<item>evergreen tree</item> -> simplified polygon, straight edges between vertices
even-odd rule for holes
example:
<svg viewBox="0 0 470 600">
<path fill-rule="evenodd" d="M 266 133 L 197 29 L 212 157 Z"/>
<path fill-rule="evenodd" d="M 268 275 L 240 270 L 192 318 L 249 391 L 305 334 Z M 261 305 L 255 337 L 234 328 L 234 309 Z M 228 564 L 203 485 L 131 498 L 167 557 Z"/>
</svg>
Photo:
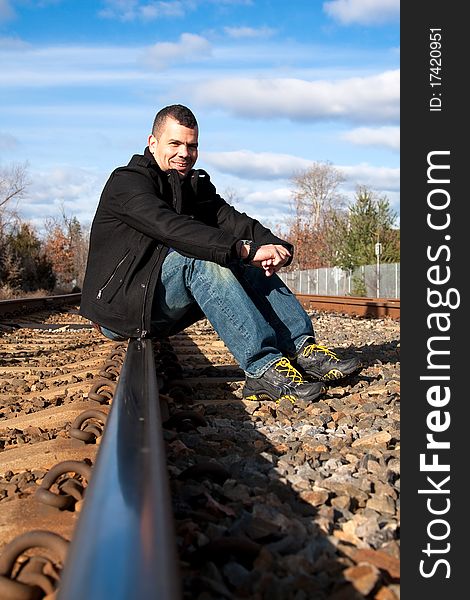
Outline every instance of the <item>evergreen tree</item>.
<svg viewBox="0 0 470 600">
<path fill-rule="evenodd" d="M 380 258 L 381 262 L 391 263 L 400 261 L 399 231 L 395 227 L 396 215 L 391 208 L 388 200 L 385 196 L 377 198 L 374 193 L 364 187 L 359 187 L 356 193 L 356 199 L 354 204 L 350 206 L 347 213 L 337 213 L 332 215 L 329 237 L 331 245 L 334 249 L 334 265 L 350 271 L 359 266 L 376 263 L 375 244 L 381 243 L 382 252 Z"/>
<path fill-rule="evenodd" d="M 20 221 L 6 236 L 4 249 L 10 268 L 4 275 L 4 283 L 15 289 L 25 292 L 32 292 L 40 289 L 53 290 L 55 279 L 51 264 L 42 252 L 40 241 L 31 225 Z"/>
</svg>

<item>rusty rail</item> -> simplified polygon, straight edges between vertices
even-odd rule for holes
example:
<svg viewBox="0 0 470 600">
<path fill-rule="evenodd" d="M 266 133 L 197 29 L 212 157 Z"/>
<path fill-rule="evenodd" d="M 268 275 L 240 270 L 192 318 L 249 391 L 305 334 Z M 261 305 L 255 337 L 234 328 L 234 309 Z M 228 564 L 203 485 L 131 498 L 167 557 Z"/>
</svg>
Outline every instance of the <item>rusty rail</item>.
<svg viewBox="0 0 470 600">
<path fill-rule="evenodd" d="M 367 317 L 381 317 L 388 316 L 396 319 L 400 319 L 400 299 L 344 296 L 324 296 L 312 294 L 302 294 L 298 293 L 295 295 L 306 308 L 344 313 Z M 40 298 L 26 298 L 0 301 L 0 317 L 6 317 L 36 310 L 47 309 L 67 304 L 79 304 L 81 299 L 81 293 L 70 294 L 44 297 Z"/>
<path fill-rule="evenodd" d="M 162 429 L 157 380 L 152 345 L 149 340 L 131 340 L 129 345 L 114 396 L 84 504 L 71 544 L 58 593 L 58 600 L 101 600 L 105 598 L 124 600 L 131 598 L 154 598 L 160 600 L 180 600 L 181 594 L 176 542 Z"/>
<path fill-rule="evenodd" d="M 305 308 L 313 310 L 339 312 L 364 317 L 389 317 L 395 319 L 400 319 L 400 299 L 395 299 L 343 296 L 325 296 L 309 294 L 296 294 L 296 296 Z"/>
<path fill-rule="evenodd" d="M 49 310 L 56 307 L 68 304 L 79 304 L 81 297 L 81 293 L 74 293 L 61 295 L 30 298 L 24 298 L 5 300 L 0 301 L 0 317 L 6 317 L 15 316 L 19 314 L 43 310 Z"/>
</svg>

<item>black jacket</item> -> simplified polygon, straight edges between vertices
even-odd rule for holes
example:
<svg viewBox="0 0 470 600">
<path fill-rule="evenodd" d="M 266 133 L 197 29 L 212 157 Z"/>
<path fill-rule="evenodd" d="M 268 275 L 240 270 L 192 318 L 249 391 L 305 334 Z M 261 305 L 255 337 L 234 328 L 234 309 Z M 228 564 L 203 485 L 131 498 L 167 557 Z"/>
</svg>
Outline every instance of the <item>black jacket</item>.
<svg viewBox="0 0 470 600">
<path fill-rule="evenodd" d="M 233 208 L 217 194 L 208 174 L 202 170 L 193 170 L 183 181 L 175 170 L 162 172 L 147 147 L 143 155 L 134 155 L 127 166 L 115 169 L 105 185 L 92 223 L 89 252 L 80 308 L 80 315 L 126 337 L 144 337 L 149 334 L 153 296 L 163 261 L 170 247 L 185 256 L 211 261 L 224 266 L 237 259 L 235 246 L 240 239 L 251 239 L 260 244 L 283 244 L 292 252 L 294 248 L 255 220 Z M 201 312 L 193 321 L 201 317 Z"/>
</svg>

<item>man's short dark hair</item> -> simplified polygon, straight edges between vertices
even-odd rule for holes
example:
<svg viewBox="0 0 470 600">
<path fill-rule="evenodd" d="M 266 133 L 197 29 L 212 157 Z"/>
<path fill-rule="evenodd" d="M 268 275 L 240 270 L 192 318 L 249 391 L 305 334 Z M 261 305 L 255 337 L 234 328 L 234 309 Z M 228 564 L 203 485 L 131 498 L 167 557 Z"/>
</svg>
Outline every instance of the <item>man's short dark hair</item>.
<svg viewBox="0 0 470 600">
<path fill-rule="evenodd" d="M 158 139 L 166 120 L 168 117 L 172 118 L 182 125 L 188 128 L 193 129 L 198 126 L 196 118 L 190 109 L 180 104 L 173 104 L 175 105 L 170 105 L 160 110 L 155 117 L 152 129 L 152 134 Z"/>
</svg>

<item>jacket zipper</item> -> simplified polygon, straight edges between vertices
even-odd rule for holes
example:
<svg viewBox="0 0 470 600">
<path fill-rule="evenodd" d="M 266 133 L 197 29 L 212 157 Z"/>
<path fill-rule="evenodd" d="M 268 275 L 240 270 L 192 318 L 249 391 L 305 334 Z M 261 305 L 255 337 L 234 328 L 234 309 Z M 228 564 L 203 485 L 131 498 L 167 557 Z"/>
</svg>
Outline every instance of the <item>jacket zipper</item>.
<svg viewBox="0 0 470 600">
<path fill-rule="evenodd" d="M 145 325 L 145 307 L 147 299 L 148 291 L 149 284 L 153 273 L 156 267 L 158 259 L 153 266 L 150 272 L 146 281 L 144 294 L 142 306 L 141 319 L 141 333 L 140 338 L 144 338 L 148 332 L 148 331 L 144 329 Z"/>
<path fill-rule="evenodd" d="M 144 296 L 142 305 L 141 322 L 141 333 L 140 337 L 143 338 L 146 336 L 147 332 L 148 331 L 144 329 L 145 325 L 145 308 L 148 291 L 149 284 L 153 270 L 154 267 L 153 267 L 148 277 L 145 285 Z"/>
<path fill-rule="evenodd" d="M 140 337 L 143 338 L 146 336 L 147 332 L 148 331 L 144 329 L 145 325 L 145 307 L 149 284 L 152 272 L 154 267 L 151 270 L 149 275 L 146 281 L 145 286 L 144 295 L 142 304 L 141 321 L 141 333 Z"/>
<path fill-rule="evenodd" d="M 127 258 L 130 252 L 131 251 L 128 251 L 125 256 L 121 259 L 104 285 L 98 290 L 97 299 L 101 299 L 102 294 L 103 292 L 110 283 L 116 274 L 119 268 Z"/>
<path fill-rule="evenodd" d="M 170 170 L 168 174 L 173 196 L 173 207 L 178 214 L 180 213 L 182 201 L 181 186 L 179 176 L 176 171 Z M 145 325 L 145 307 L 147 299 L 149 284 L 154 270 L 158 261 L 158 259 L 152 268 L 145 284 L 145 291 L 142 305 L 141 322 L 141 338 L 145 337 L 148 331 L 144 329 Z"/>
</svg>

